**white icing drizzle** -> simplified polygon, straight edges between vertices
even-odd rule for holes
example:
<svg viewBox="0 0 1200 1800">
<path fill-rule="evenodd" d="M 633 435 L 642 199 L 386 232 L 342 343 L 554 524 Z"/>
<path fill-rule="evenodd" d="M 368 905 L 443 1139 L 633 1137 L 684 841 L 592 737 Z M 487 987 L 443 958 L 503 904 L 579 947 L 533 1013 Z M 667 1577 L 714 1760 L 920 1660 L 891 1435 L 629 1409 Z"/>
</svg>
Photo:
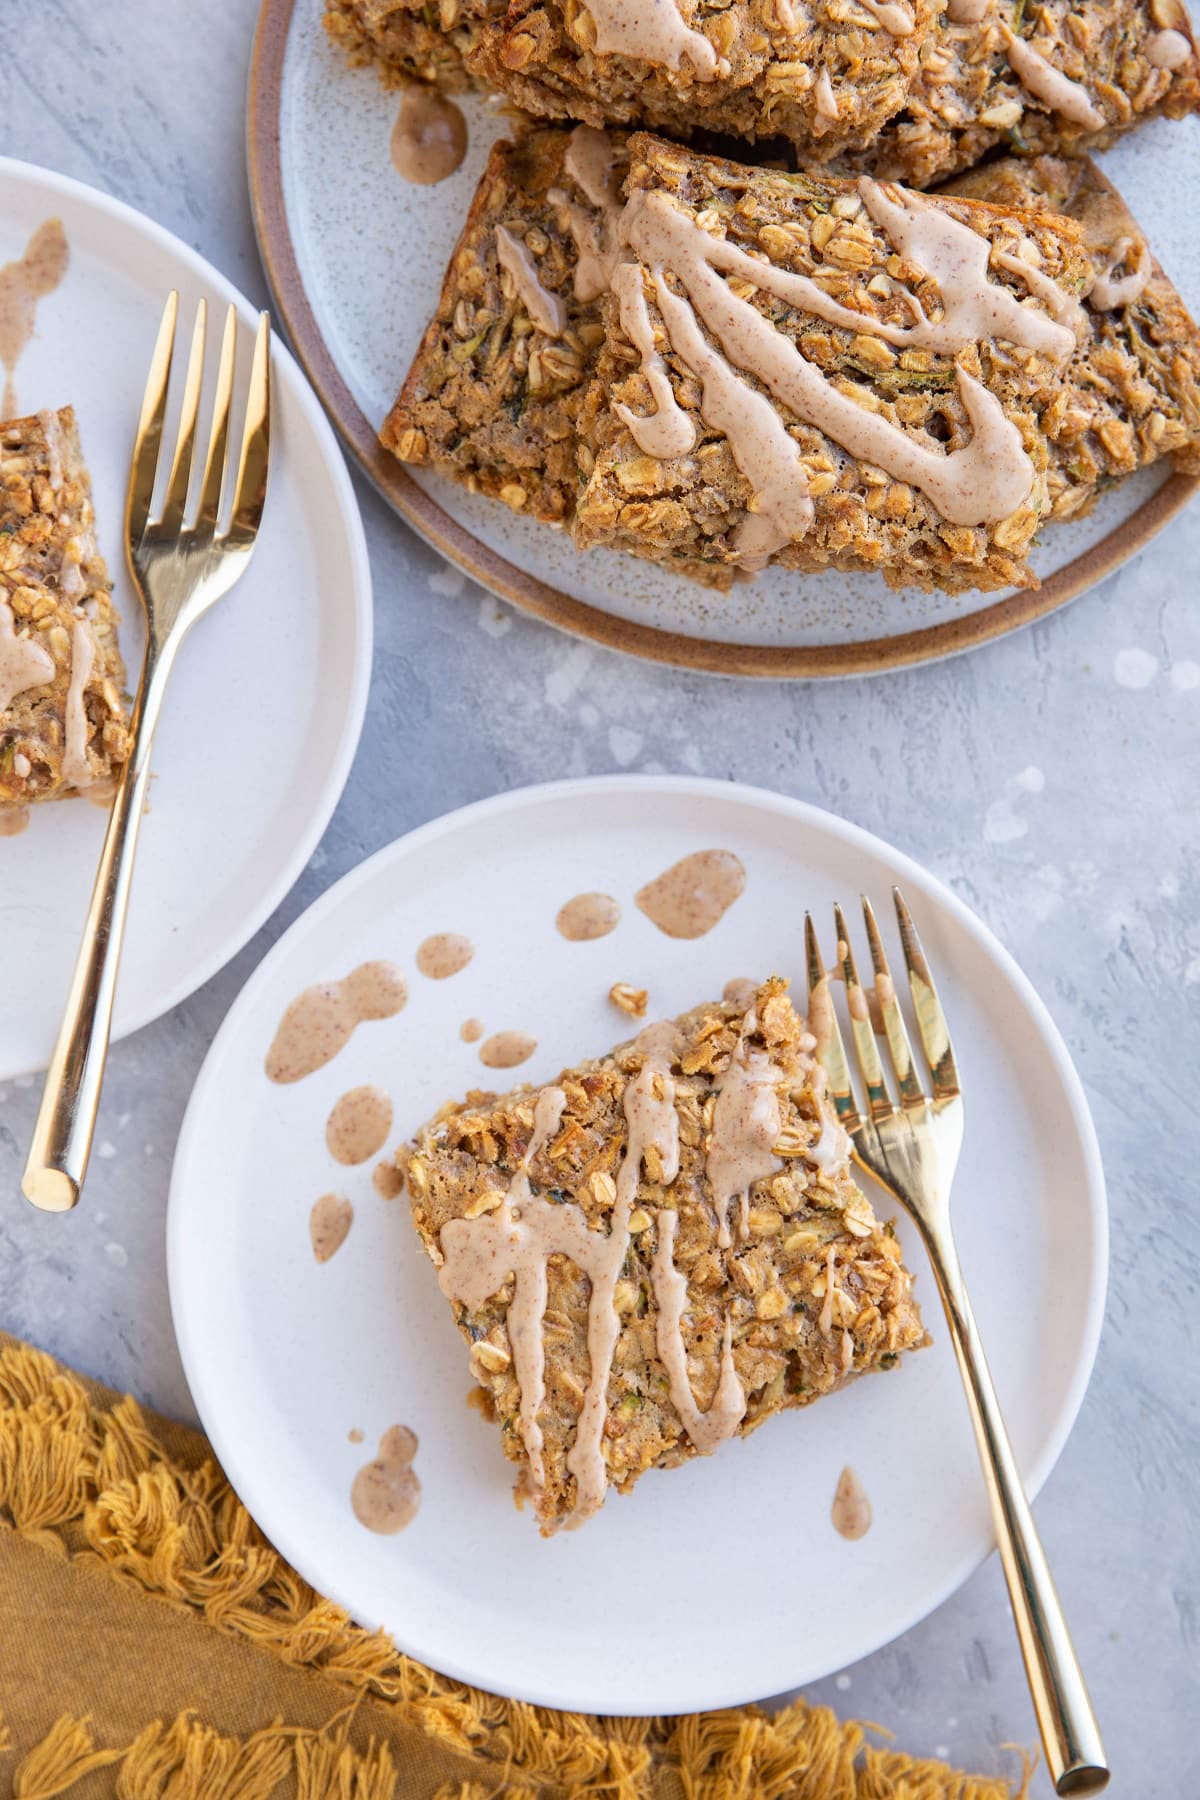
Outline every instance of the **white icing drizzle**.
<svg viewBox="0 0 1200 1800">
<path fill-rule="evenodd" d="M 1152 275 L 1152 261 L 1145 243 L 1127 235 L 1121 237 L 1113 244 L 1107 266 L 1097 274 L 1088 293 L 1089 302 L 1096 310 L 1105 311 L 1131 305 L 1140 297 Z M 1113 271 L 1124 262 L 1129 267 L 1125 277 L 1116 278 Z"/>
<path fill-rule="evenodd" d="M 46 445 L 48 468 L 48 476 L 52 488 L 56 491 L 60 490 L 63 474 L 62 445 L 62 432 L 58 414 L 50 409 L 38 412 L 38 419 L 43 431 Z"/>
<path fill-rule="evenodd" d="M 597 1510 L 603 1500 L 608 1478 L 601 1447 L 607 1408 L 608 1380 L 621 1325 L 612 1300 L 629 1245 L 629 1225 L 646 1153 L 651 1147 L 658 1153 L 664 1187 L 674 1181 L 679 1169 L 679 1133 L 670 1063 L 679 1046 L 678 1028 L 667 1022 L 644 1029 L 637 1041 L 646 1057 L 642 1070 L 626 1085 L 623 1101 L 628 1130 L 626 1150 L 616 1177 L 617 1192 L 605 1245 L 590 1276 L 593 1287 L 589 1304 L 588 1341 L 590 1377 L 567 1466 L 577 1479 L 576 1503 L 569 1525 L 578 1525 Z"/>
<path fill-rule="evenodd" d="M 1035 475 L 1015 424 L 1006 418 L 998 400 L 963 368 L 956 369 L 957 388 L 973 431 L 969 441 L 949 454 L 929 448 L 835 388 L 765 317 L 734 295 L 716 271 L 723 266 L 780 293 L 785 283 L 808 281 L 756 261 L 704 232 L 662 193 L 637 192 L 627 203 L 622 226 L 624 238 L 653 273 L 668 333 L 677 352 L 695 369 L 681 335 L 694 325 L 687 308 L 666 287 L 663 270 L 675 273 L 729 360 L 752 373 L 798 417 L 818 427 L 853 456 L 874 463 L 923 490 L 946 520 L 971 526 L 1008 517 L 1027 497 Z M 807 525 L 797 504 L 797 447 L 777 418 L 778 433 L 763 429 L 751 445 L 744 427 L 739 427 L 740 446 L 729 432 L 731 448 L 756 495 L 756 513 L 766 515 L 777 545 L 799 534 Z M 712 395 L 700 409 L 708 422 L 727 430 L 706 408 L 716 399 L 746 415 L 749 390 L 721 358 L 712 353 L 696 331 L 695 338 L 703 345 Z M 752 543 L 752 555 L 761 555 L 762 532 Z"/>
<path fill-rule="evenodd" d="M 699 229 L 664 195 L 635 194 L 626 213 L 626 235 L 629 239 L 628 216 L 647 207 L 661 218 L 668 209 L 693 234 L 690 243 L 714 269 L 739 277 L 801 309 L 850 330 L 880 337 L 900 347 L 923 347 L 951 355 L 986 336 L 995 336 L 1060 359 L 1075 350 L 1074 334 L 1037 306 L 1024 305 L 1006 288 L 988 279 L 989 241 L 922 195 L 884 186 L 864 176 L 857 185 L 870 217 L 885 231 L 905 257 L 937 282 L 944 307 L 942 319 L 930 321 L 913 294 L 903 295 L 915 318 L 910 326 L 893 324 L 836 302 L 813 278 L 781 269 Z M 1069 311 L 1072 298 L 1054 282 L 1055 307 Z M 661 261 L 682 276 L 683 272 L 665 257 Z"/>
<path fill-rule="evenodd" d="M 1177 70 L 1190 61 L 1193 55 L 1192 45 L 1185 33 L 1172 29 L 1165 29 L 1153 33 L 1146 43 L 1145 52 L 1147 59 L 1153 67 L 1169 71 Z"/>
<path fill-rule="evenodd" d="M 1031 293 L 1043 303 L 1051 315 L 1070 332 L 1076 345 L 1086 341 L 1091 330 L 1085 309 L 1057 283 L 1038 267 L 1021 256 L 994 249 L 992 256 L 993 262 L 1023 280 Z"/>
<path fill-rule="evenodd" d="M 949 0 L 947 7 L 947 19 L 954 23 L 977 23 L 985 16 L 991 0 Z"/>
<path fill-rule="evenodd" d="M 917 322 L 910 328 L 859 326 L 869 331 L 877 330 L 891 342 L 916 344 L 951 354 L 984 337 L 998 337 L 1059 359 L 1074 352 L 1075 333 L 1036 306 L 1024 305 L 1006 288 L 988 279 L 990 248 L 988 240 L 921 195 L 882 185 L 864 176 L 857 187 L 871 218 L 885 230 L 905 258 L 936 280 L 945 309 L 941 320 L 929 322 L 914 296 L 906 296 Z M 1056 309 L 1070 306 L 1070 296 L 1046 277 L 1047 287 L 1054 289 Z"/>
<path fill-rule="evenodd" d="M 752 1183 L 777 1172 L 783 1165 L 774 1148 L 780 1137 L 781 1117 L 776 1085 L 784 1074 L 765 1052 L 751 1049 L 743 1038 L 735 1048 L 729 1066 L 716 1085 L 712 1133 L 706 1156 L 706 1171 L 718 1226 L 718 1246 L 730 1248 L 729 1208 L 736 1199 L 741 1209 L 740 1236 L 748 1236 L 748 1195 Z M 753 1013 L 748 1018 L 747 1027 L 753 1029 Z"/>
<path fill-rule="evenodd" d="M 831 81 L 827 68 L 822 67 L 814 85 L 815 107 L 818 118 L 831 122 L 836 122 L 838 115 L 838 108 Z"/>
<path fill-rule="evenodd" d="M 73 627 L 71 643 L 72 662 L 65 709 L 65 743 L 62 764 L 62 776 L 65 783 L 82 790 L 92 784 L 92 773 L 86 756 L 88 725 L 84 704 L 84 694 L 92 671 L 95 649 L 94 637 L 87 623 L 79 620 Z"/>
<path fill-rule="evenodd" d="M 621 177 L 616 165 L 613 144 L 603 131 L 582 124 L 572 131 L 564 157 L 564 171 L 595 211 L 579 205 L 560 189 L 549 190 L 548 200 L 564 209 L 577 256 L 574 280 L 575 295 L 584 304 L 596 299 L 609 288 L 620 253 L 618 230 Z"/>
<path fill-rule="evenodd" d="M 13 612 L 7 602 L 0 601 L 0 714 L 8 708 L 17 695 L 52 681 L 55 673 L 55 664 L 52 655 L 36 637 L 16 636 Z"/>
<path fill-rule="evenodd" d="M 497 227 L 495 235 L 498 260 L 503 268 L 511 275 L 518 295 L 535 327 L 552 337 L 561 336 L 566 324 L 566 309 L 561 297 L 546 290 L 540 280 L 535 262 L 525 243 L 513 235 L 504 225 Z"/>
<path fill-rule="evenodd" d="M 696 1404 L 689 1377 L 682 1322 L 688 1299 L 688 1281 L 674 1264 L 674 1246 L 678 1221 L 676 1212 L 662 1207 L 657 1220 L 658 1235 L 651 1276 L 657 1312 L 655 1345 L 669 1379 L 671 1400 L 695 1449 L 702 1454 L 710 1453 L 735 1432 L 746 1412 L 746 1395 L 734 1365 L 731 1340 L 731 1316 L 726 1310 L 719 1380 L 711 1405 L 703 1412 Z"/>
<path fill-rule="evenodd" d="M 644 453 L 664 460 L 686 455 L 694 448 L 696 432 L 691 418 L 676 403 L 666 363 L 655 346 L 653 328 L 644 296 L 642 265 L 629 261 L 618 266 L 613 274 L 611 286 L 619 301 L 621 325 L 641 357 L 641 371 L 649 387 L 655 410 L 643 418 L 621 403 L 615 409 Z"/>
<path fill-rule="evenodd" d="M 851 1140 L 828 1102 L 823 1100 L 821 1108 L 821 1129 L 817 1139 L 809 1146 L 808 1155 L 812 1162 L 824 1173 L 832 1174 L 847 1166 L 851 1155 Z"/>
<path fill-rule="evenodd" d="M 630 57 L 678 71 L 682 61 L 688 62 L 697 79 L 707 82 L 728 72 L 728 65 L 719 59 L 709 39 L 686 24 L 675 0 L 586 0 L 595 28 L 594 54 Z"/>
<path fill-rule="evenodd" d="M 660 270 L 656 272 L 658 302 L 674 348 L 702 384 L 701 414 L 706 422 L 725 436 L 736 464 L 752 489 L 751 507 L 734 532 L 733 545 L 741 567 L 753 573 L 764 568 L 775 551 L 807 533 L 815 513 L 799 448 L 771 401 L 741 380 L 722 355 L 713 350 L 700 330 L 691 306 L 668 288 Z M 730 308 L 739 304 L 715 275 L 712 282 Z"/>
<path fill-rule="evenodd" d="M 871 13 L 890 35 L 897 38 L 911 35 L 915 28 L 915 20 L 911 8 L 901 0 L 857 0 L 858 4 Z"/>
<path fill-rule="evenodd" d="M 553 1204 L 532 1193 L 529 1170 L 534 1159 L 556 1133 L 566 1101 L 563 1090 L 549 1086 L 537 1096 L 532 1138 L 499 1207 L 474 1219 L 452 1219 L 441 1231 L 442 1264 L 438 1280 L 447 1297 L 476 1311 L 512 1277 L 515 1288 L 506 1321 L 520 1397 L 521 1428 L 534 1489 L 544 1486 L 544 1437 L 537 1419 L 545 1396 L 545 1349 L 541 1326 L 547 1298 L 547 1260 L 555 1252 L 567 1256 L 590 1280 L 588 1335 L 590 1375 L 567 1464 L 577 1483 L 575 1508 L 568 1523 L 576 1526 L 598 1509 L 606 1490 L 607 1473 L 601 1448 L 610 1370 L 621 1325 L 612 1301 L 628 1248 L 630 1219 L 647 1150 L 655 1149 L 661 1162 L 663 1183 L 669 1184 L 678 1172 L 679 1144 L 670 1062 L 679 1042 L 676 1027 L 668 1024 L 648 1027 L 636 1040 L 646 1059 L 641 1070 L 626 1085 L 623 1102 L 628 1128 L 627 1147 L 616 1178 L 616 1195 L 607 1232 L 591 1230 L 581 1209 L 574 1203 Z"/>
<path fill-rule="evenodd" d="M 620 180 L 615 164 L 615 152 L 612 142 L 603 130 L 580 124 L 571 133 L 564 156 L 564 171 L 591 205 L 602 211 L 608 207 L 620 207 Z"/>
<path fill-rule="evenodd" d="M 1000 24 L 1009 63 L 1022 85 L 1048 107 L 1073 123 L 1091 130 L 1102 130 L 1107 122 L 1103 113 L 1098 110 L 1085 87 L 1055 68 L 1027 41 L 1016 36 L 1007 24 Z"/>
</svg>

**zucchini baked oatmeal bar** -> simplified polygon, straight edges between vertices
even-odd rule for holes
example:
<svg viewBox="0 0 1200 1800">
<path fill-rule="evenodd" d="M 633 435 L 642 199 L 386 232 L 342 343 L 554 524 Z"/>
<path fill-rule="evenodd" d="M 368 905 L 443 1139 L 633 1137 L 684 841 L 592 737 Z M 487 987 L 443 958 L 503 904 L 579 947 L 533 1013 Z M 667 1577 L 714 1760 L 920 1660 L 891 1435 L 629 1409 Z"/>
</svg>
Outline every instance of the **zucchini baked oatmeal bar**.
<svg viewBox="0 0 1200 1800">
<path fill-rule="evenodd" d="M 818 160 L 867 143 L 905 104 L 920 75 L 920 53 L 941 10 L 941 0 L 749 0 L 640 0 L 516 0 L 506 7 L 501 0 L 328 0 L 324 21 L 331 38 L 356 62 L 373 61 L 387 84 L 415 76 L 456 91 L 476 81 L 499 91 L 533 116 L 593 124 L 644 124 L 686 137 L 699 129 L 752 141 L 783 138 Z"/>
<path fill-rule="evenodd" d="M 89 478 L 82 457 L 71 407 L 0 424 L 0 807 L 16 807 L 61 796 L 114 778 L 128 752 L 127 718 L 122 693 L 124 674 L 107 571 L 95 543 Z"/>
<path fill-rule="evenodd" d="M 748 1009 L 729 1001 L 700 1006 L 674 1022 L 654 1025 L 607 1056 L 580 1064 L 540 1090 L 525 1085 L 502 1097 L 478 1093 L 443 1109 L 401 1155 L 416 1228 L 468 1344 L 471 1373 L 491 1396 L 507 1456 L 520 1467 L 516 1497 L 532 1496 L 543 1533 L 584 1522 L 602 1503 L 609 1485 L 626 1492 L 646 1469 L 670 1467 L 757 1427 L 771 1414 L 807 1403 L 927 1342 L 897 1239 L 877 1218 L 849 1172 L 849 1144 L 826 1099 L 811 1039 L 778 978 L 761 985 Z"/>
<path fill-rule="evenodd" d="M 1080 516 L 1105 484 L 1166 453 L 1186 472 L 1200 456 L 1200 338 L 1119 197 L 1085 159 L 1012 159 L 974 172 L 937 197 L 825 174 L 789 175 L 697 155 L 649 136 L 542 127 L 494 150 L 431 323 L 382 436 L 387 447 L 542 519 L 572 526 L 579 545 L 613 544 L 715 586 L 773 560 L 798 569 L 875 567 L 896 585 L 1035 586 L 1025 553 L 1041 523 Z"/>
<path fill-rule="evenodd" d="M 1182 0 L 1038 0 L 1037 5 L 1007 0 L 949 0 L 948 13 L 922 57 L 922 71 L 904 106 L 874 140 L 854 154 L 855 167 L 921 187 L 970 166 L 998 145 L 1027 154 L 1083 150 L 1108 144 L 1151 116 L 1180 118 L 1200 108 L 1200 74 L 1193 32 Z"/>
<path fill-rule="evenodd" d="M 1048 212 L 1030 213 L 821 174 L 790 175 L 700 156 L 640 133 L 632 138 L 620 238 L 633 259 L 619 265 L 605 311 L 606 337 L 580 430 L 595 463 L 575 516 L 578 543 L 612 545 L 717 581 L 776 562 L 801 570 L 875 568 L 893 585 L 994 588 L 1035 584 L 1024 557 L 1049 506 L 1047 441 L 1039 423 L 1038 401 L 1074 356 L 1091 267 L 1076 223 Z"/>
<path fill-rule="evenodd" d="M 686 139 L 699 129 L 749 141 L 781 137 L 802 150 L 808 161 L 821 161 L 845 148 L 866 144 L 905 104 L 919 75 L 920 59 L 942 0 L 700 0 L 680 5 L 674 0 L 513 0 L 507 11 L 483 29 L 469 66 L 532 115 L 590 123 L 643 125 Z"/>
</svg>

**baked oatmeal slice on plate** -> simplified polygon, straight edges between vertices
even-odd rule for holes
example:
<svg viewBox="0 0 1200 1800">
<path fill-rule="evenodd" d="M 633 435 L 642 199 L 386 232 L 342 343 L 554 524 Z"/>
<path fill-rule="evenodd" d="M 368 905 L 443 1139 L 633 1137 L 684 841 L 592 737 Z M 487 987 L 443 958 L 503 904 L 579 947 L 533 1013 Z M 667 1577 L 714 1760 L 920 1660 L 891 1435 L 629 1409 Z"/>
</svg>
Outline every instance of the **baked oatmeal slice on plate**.
<svg viewBox="0 0 1200 1800">
<path fill-rule="evenodd" d="M 470 57 L 470 68 L 532 115 L 604 124 L 645 125 L 685 139 L 700 129 L 752 141 L 782 137 L 802 149 L 809 160 L 822 160 L 849 146 L 864 145 L 905 103 L 919 75 L 920 57 L 941 9 L 941 0 L 815 0 L 804 6 L 785 0 L 700 0 L 698 4 L 639 5 L 636 0 L 517 0 L 484 30 Z"/>
<path fill-rule="evenodd" d="M 0 809 L 22 807 L 112 782 L 128 753 L 128 718 L 123 690 L 125 678 L 108 573 L 95 541 L 90 479 L 82 457 L 73 409 L 69 407 L 0 424 Z"/>
<path fill-rule="evenodd" d="M 718 582 L 777 562 L 794 569 L 877 569 L 892 585 L 984 589 L 1035 585 L 1025 555 L 1049 507 L 1047 443 L 1037 411 L 1075 354 L 1080 295 L 1092 275 L 1080 227 L 1069 219 L 945 197 L 929 198 L 863 179 L 856 183 L 819 172 L 791 175 L 697 155 L 639 133 L 630 139 L 631 166 L 619 236 L 633 259 L 618 266 L 605 310 L 607 335 L 581 428 L 596 461 L 575 518 L 578 543 L 611 545 Z"/>
<path fill-rule="evenodd" d="M 506 1455 L 518 1465 L 517 1497 L 531 1496 L 543 1533 L 581 1524 L 599 1508 L 610 1485 L 625 1493 L 647 1469 L 671 1467 L 753 1430 L 773 1413 L 806 1404 L 927 1341 L 896 1237 L 879 1222 L 849 1172 L 850 1144 L 827 1102 L 811 1039 L 778 978 L 760 986 L 749 1006 L 729 1001 L 699 1006 L 673 1022 L 653 1024 L 605 1057 L 580 1063 L 539 1089 L 524 1085 L 503 1097 L 477 1093 L 441 1112 L 400 1156 L 418 1232 L 470 1348 L 470 1371 L 491 1398 Z"/>
<path fill-rule="evenodd" d="M 1027 154 L 1073 152 L 1105 146 L 1152 116 L 1180 119 L 1200 108 L 1200 72 L 1193 33 L 1182 0 L 1046 0 L 1035 7 L 1013 6 L 1005 0 L 951 0 L 905 106 L 853 160 L 872 173 L 922 187 L 971 166 L 999 145 Z"/>
</svg>

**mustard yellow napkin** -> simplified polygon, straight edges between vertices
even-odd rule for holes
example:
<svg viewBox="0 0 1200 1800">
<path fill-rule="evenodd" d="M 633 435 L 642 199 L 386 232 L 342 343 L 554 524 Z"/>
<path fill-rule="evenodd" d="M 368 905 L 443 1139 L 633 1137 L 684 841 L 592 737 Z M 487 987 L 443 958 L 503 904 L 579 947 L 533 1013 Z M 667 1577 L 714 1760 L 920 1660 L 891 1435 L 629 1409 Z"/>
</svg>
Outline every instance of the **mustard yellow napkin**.
<svg viewBox="0 0 1200 1800">
<path fill-rule="evenodd" d="M 63 1794 L 142 1800 L 484 1800 L 503 1793 L 520 1800 L 784 1800 L 1011 1800 L 1009 1783 L 967 1775 L 884 1748 L 878 1731 L 799 1702 L 770 1717 L 757 1707 L 657 1720 L 602 1719 L 512 1703 L 450 1681 L 398 1653 L 387 1637 L 360 1629 L 298 1576 L 258 1533 L 197 1432 L 160 1418 L 0 1332 L 0 1793 L 28 1800 Z"/>
</svg>

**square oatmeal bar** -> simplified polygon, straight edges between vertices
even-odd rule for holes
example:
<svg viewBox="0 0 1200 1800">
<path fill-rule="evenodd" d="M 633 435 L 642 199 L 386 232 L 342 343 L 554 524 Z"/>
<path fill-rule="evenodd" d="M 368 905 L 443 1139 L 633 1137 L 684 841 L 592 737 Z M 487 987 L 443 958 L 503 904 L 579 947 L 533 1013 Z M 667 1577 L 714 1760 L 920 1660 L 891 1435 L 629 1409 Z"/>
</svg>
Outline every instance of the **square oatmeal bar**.
<svg viewBox="0 0 1200 1800">
<path fill-rule="evenodd" d="M 994 588 L 1035 585 L 1024 556 L 1049 507 L 1047 444 L 1038 409 L 1075 354 L 1081 295 L 1092 273 L 1078 224 L 1048 212 L 1027 212 L 813 173 L 791 175 L 701 156 L 639 133 L 629 140 L 630 171 L 619 235 L 630 258 L 618 266 L 605 308 L 606 339 L 580 428 L 595 462 L 576 514 L 576 541 L 620 547 L 701 578 L 723 581 L 774 562 L 802 570 L 875 568 L 893 585 Z"/>
<path fill-rule="evenodd" d="M 578 1064 L 541 1089 L 521 1087 L 503 1096 L 477 1093 L 443 1109 L 400 1156 L 417 1230 L 468 1345 L 471 1373 L 491 1397 L 506 1454 L 520 1468 L 516 1494 L 531 1496 L 543 1533 L 580 1524 L 599 1508 L 610 1485 L 626 1492 L 647 1469 L 670 1467 L 754 1429 L 773 1413 L 803 1405 L 927 1342 L 897 1239 L 877 1218 L 850 1173 L 848 1140 L 831 1112 L 809 1034 L 777 978 L 760 986 L 749 1006 L 732 1000 L 700 1006 L 673 1022 L 654 1025 L 606 1056 Z"/>
</svg>

